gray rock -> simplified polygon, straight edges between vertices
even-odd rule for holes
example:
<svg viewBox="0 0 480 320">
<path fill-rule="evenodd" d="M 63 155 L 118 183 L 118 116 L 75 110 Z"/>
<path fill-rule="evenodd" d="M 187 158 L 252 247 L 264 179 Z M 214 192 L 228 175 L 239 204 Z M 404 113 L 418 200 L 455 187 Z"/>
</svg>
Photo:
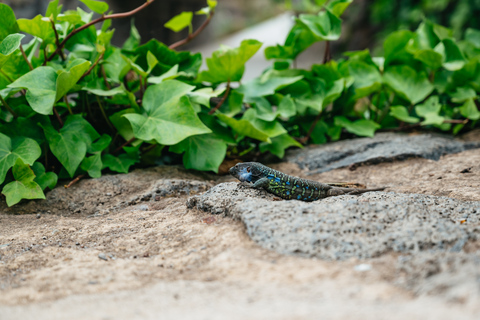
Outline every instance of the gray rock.
<svg viewBox="0 0 480 320">
<path fill-rule="evenodd" d="M 404 253 L 461 251 L 466 241 L 480 239 L 480 202 L 464 202 L 449 198 L 412 194 L 400 194 L 380 192 L 372 192 L 357 196 L 337 196 L 310 203 L 293 200 L 289 201 L 273 201 L 274 197 L 261 190 L 257 190 L 232 183 L 225 183 L 213 187 L 203 195 L 191 197 L 186 205 L 217 214 L 221 213 L 241 220 L 245 224 L 248 235 L 261 246 L 284 254 L 300 255 L 306 257 L 316 257 L 328 260 L 343 260 L 353 257 L 362 259 L 374 257 L 392 251 Z"/>
<path fill-rule="evenodd" d="M 106 261 L 108 260 L 105 253 L 100 253 L 98 256 L 99 259 Z"/>
<path fill-rule="evenodd" d="M 300 150 L 296 149 L 288 152 L 286 160 L 298 164 L 302 169 L 307 168 L 312 172 L 306 174 L 315 174 L 353 165 L 360 165 L 365 163 L 372 164 L 397 160 L 403 160 L 414 157 L 420 157 L 433 160 L 438 160 L 442 155 L 461 152 L 469 149 L 480 148 L 480 142 L 465 142 L 447 137 L 438 135 L 430 134 L 410 135 L 394 133 L 381 133 L 372 138 L 361 138 L 341 141 L 325 145 L 308 147 Z"/>
</svg>

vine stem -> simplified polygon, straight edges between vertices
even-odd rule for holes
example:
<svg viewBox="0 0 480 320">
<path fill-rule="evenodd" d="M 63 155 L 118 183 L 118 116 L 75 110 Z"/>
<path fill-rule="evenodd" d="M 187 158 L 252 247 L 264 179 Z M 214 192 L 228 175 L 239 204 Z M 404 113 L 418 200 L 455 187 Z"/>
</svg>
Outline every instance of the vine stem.
<svg viewBox="0 0 480 320">
<path fill-rule="evenodd" d="M 323 64 L 325 64 L 329 61 L 331 60 L 330 43 L 330 41 L 326 41 L 325 50 L 324 55 Z"/>
<path fill-rule="evenodd" d="M 68 111 L 70 115 L 73 115 L 73 112 L 70 105 L 68 101 L 67 95 L 64 96 L 64 101 L 67 107 Z"/>
<path fill-rule="evenodd" d="M 63 41 L 59 44 L 54 52 L 48 57 L 47 61 L 51 61 L 62 49 L 70 38 L 81 31 L 88 28 L 93 25 L 108 19 L 125 18 L 133 15 L 145 8 L 156 0 L 148 0 L 137 8 L 127 12 L 108 15 L 104 15 L 82 26 L 77 29 L 75 29 L 66 36 Z"/>
<path fill-rule="evenodd" d="M 0 103 L 1 101 L 4 107 L 5 105 L 5 107 L 14 117 L 15 118 L 19 117 L 18 116 L 14 111 L 3 98 L 0 93 Z"/>
<path fill-rule="evenodd" d="M 104 52 L 102 52 L 99 56 L 98 58 L 90 67 L 82 76 L 79 80 L 80 82 L 84 77 L 88 76 L 95 67 L 104 56 Z"/>
<path fill-rule="evenodd" d="M 222 98 L 213 109 L 210 110 L 208 114 L 211 115 L 215 113 L 223 104 L 226 100 L 228 96 L 231 89 L 230 84 L 230 78 L 227 83 L 226 91 L 225 92 Z"/>
<path fill-rule="evenodd" d="M 186 44 L 193 40 L 196 37 L 203 31 L 210 22 L 212 18 L 214 15 L 214 11 L 211 11 L 208 17 L 202 24 L 195 32 L 189 34 L 185 39 L 178 41 L 174 43 L 169 46 L 170 49 L 174 49 L 178 47 Z"/>
<path fill-rule="evenodd" d="M 422 126 L 421 123 L 416 123 L 414 124 L 401 126 L 396 128 L 379 130 L 379 131 L 386 132 L 391 132 L 404 131 Z M 458 119 L 451 119 L 449 120 L 444 120 L 443 123 L 458 124 L 467 124 L 469 121 L 469 119 L 462 120 Z"/>
<path fill-rule="evenodd" d="M 55 26 L 55 22 L 51 19 L 50 20 L 51 24 L 55 34 L 55 37 L 57 48 L 61 46 L 60 45 L 59 36 Z M 60 48 L 59 52 L 60 58 L 61 56 L 62 61 L 65 61 L 65 56 L 62 50 Z"/>
<path fill-rule="evenodd" d="M 33 70 L 34 69 L 33 66 L 26 55 L 26 54 L 21 44 L 19 48 L 25 61 L 26 61 L 28 65 L 30 70 Z"/>
<path fill-rule="evenodd" d="M 107 116 L 102 104 L 98 96 L 96 96 L 97 101 L 100 109 L 105 120 L 112 131 L 114 132 L 116 131 L 114 127 L 111 123 Z"/>
<path fill-rule="evenodd" d="M 82 174 L 78 176 L 74 179 L 67 185 L 64 185 L 65 188 L 69 188 L 74 184 L 84 177 L 85 177 L 85 174 Z"/>
<path fill-rule="evenodd" d="M 310 138 L 316 125 L 320 119 L 322 114 L 322 111 L 320 111 L 314 120 L 311 126 L 310 127 L 308 132 L 306 136 L 302 138 L 300 142 L 303 144 L 306 144 Z"/>
<path fill-rule="evenodd" d="M 60 125 L 60 127 L 64 127 L 62 126 L 64 125 L 62 120 L 58 112 L 55 107 L 53 107 L 53 111 Z"/>
<path fill-rule="evenodd" d="M 12 78 L 9 77 L 11 76 L 9 76 L 1 69 L 0 68 L 0 72 L 8 81 L 13 82 Z"/>
<path fill-rule="evenodd" d="M 113 151 L 113 154 L 115 154 L 122 150 L 122 148 L 130 144 L 137 139 L 134 137 L 130 139 L 120 146 Z"/>
</svg>

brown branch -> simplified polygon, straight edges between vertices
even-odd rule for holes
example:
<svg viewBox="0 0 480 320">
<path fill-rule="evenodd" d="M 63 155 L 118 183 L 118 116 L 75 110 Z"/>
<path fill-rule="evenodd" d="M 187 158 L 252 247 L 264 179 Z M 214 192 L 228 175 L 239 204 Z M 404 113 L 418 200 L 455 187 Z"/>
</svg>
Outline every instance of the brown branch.
<svg viewBox="0 0 480 320">
<path fill-rule="evenodd" d="M 60 45 L 59 36 L 55 26 L 55 22 L 51 19 L 50 20 L 51 24 L 55 34 L 55 37 L 57 48 L 61 46 Z M 59 53 L 62 60 L 63 61 L 65 61 L 65 56 L 62 50 L 60 48 Z"/>
<path fill-rule="evenodd" d="M 60 127 L 64 127 L 62 126 L 64 125 L 62 120 L 58 112 L 55 107 L 53 107 L 53 111 L 60 125 Z"/>
<path fill-rule="evenodd" d="M 306 136 L 301 139 L 300 140 L 299 142 L 303 143 L 301 144 L 306 144 L 310 138 L 316 125 L 320 119 L 322 114 L 322 111 L 320 111 L 314 120 L 311 126 L 310 127 L 308 132 Z"/>
<path fill-rule="evenodd" d="M 74 179 L 67 185 L 64 185 L 65 188 L 69 188 L 70 187 L 84 177 L 85 177 L 85 174 L 82 174 L 78 176 Z"/>
<path fill-rule="evenodd" d="M 331 60 L 330 43 L 330 41 L 326 41 L 324 56 L 323 63 L 324 64 Z"/>
<path fill-rule="evenodd" d="M 108 19 L 125 18 L 133 15 L 140 11 L 155 1 L 156 0 L 147 0 L 145 3 L 135 9 L 124 13 L 120 13 L 108 15 L 104 15 L 82 26 L 77 29 L 75 29 L 67 35 L 54 52 L 48 57 L 48 61 L 52 60 L 61 50 L 65 45 L 68 40 L 74 35 L 83 30 L 88 28 L 93 25 Z"/>
<path fill-rule="evenodd" d="M 104 68 L 102 64 L 100 67 L 103 79 L 106 86 L 109 91 L 111 88 L 111 87 L 107 79 L 106 73 Z"/>
<path fill-rule="evenodd" d="M 227 83 L 226 91 L 225 92 L 222 98 L 213 109 L 210 110 L 208 114 L 211 115 L 215 113 L 223 104 L 226 100 L 229 94 L 231 88 L 230 85 L 230 78 Z"/>
<path fill-rule="evenodd" d="M 80 81 L 82 80 L 91 73 L 91 72 L 103 57 L 104 56 L 104 52 L 102 52 L 99 56 L 98 58 L 90 67 L 82 76 L 79 80 Z"/>
<path fill-rule="evenodd" d="M 26 55 L 25 50 L 24 52 L 23 48 L 21 44 L 19 48 L 21 52 L 23 57 L 29 66 L 29 69 L 32 70 L 34 69 L 33 66 Z"/>
<path fill-rule="evenodd" d="M 405 125 L 400 127 L 388 129 L 383 129 L 377 131 L 386 132 L 391 132 L 406 131 L 415 128 L 420 127 L 423 125 L 420 123 L 414 123 L 416 124 Z M 443 123 L 458 124 L 467 124 L 469 121 L 469 119 L 462 120 L 458 119 L 452 119 L 450 120 L 444 120 Z"/>
<path fill-rule="evenodd" d="M 3 98 L 0 93 L 0 101 L 7 110 L 12 114 L 14 118 L 17 118 L 18 116 L 14 111 Z"/>
<path fill-rule="evenodd" d="M 170 49 L 174 49 L 178 47 L 186 44 L 192 40 L 200 34 L 206 27 L 210 22 L 212 18 L 214 15 L 214 11 L 211 11 L 208 17 L 202 24 L 195 32 L 189 34 L 185 39 L 178 41 L 174 43 L 169 46 Z"/>
<path fill-rule="evenodd" d="M 113 151 L 113 154 L 115 154 L 122 150 L 123 148 L 124 147 L 130 144 L 131 143 L 137 139 L 134 137 L 130 139 L 120 146 Z"/>
</svg>

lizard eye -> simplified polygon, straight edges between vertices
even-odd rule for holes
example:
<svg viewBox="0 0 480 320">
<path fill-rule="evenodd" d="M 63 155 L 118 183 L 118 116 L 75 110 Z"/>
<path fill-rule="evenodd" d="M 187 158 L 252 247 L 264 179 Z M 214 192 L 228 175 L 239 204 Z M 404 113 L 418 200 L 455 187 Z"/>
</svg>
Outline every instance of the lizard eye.
<svg viewBox="0 0 480 320">
<path fill-rule="evenodd" d="M 247 172 L 251 172 L 251 168 L 249 167 L 246 168 Z"/>
</svg>

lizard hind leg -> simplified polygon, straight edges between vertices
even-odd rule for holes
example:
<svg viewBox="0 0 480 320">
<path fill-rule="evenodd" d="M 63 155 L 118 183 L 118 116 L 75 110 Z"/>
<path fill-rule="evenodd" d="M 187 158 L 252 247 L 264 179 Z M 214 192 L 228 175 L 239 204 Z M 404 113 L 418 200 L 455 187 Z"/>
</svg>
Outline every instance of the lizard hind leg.
<svg viewBox="0 0 480 320">
<path fill-rule="evenodd" d="M 327 191 L 327 197 L 330 196 L 337 196 L 345 194 L 345 193 L 342 189 L 338 188 L 332 188 Z"/>
</svg>

